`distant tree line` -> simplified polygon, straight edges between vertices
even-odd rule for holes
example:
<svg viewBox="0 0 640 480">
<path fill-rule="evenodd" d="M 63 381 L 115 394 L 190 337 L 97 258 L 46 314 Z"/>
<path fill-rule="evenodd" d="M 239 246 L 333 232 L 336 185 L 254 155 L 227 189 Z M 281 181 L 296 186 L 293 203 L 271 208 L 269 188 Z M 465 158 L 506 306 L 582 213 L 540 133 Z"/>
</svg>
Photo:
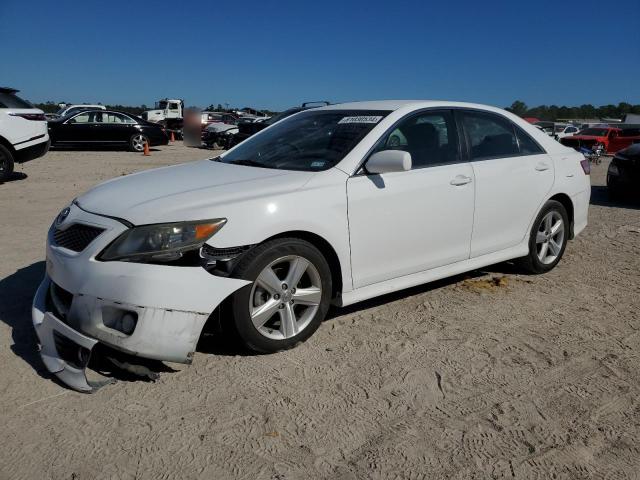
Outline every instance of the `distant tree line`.
<svg viewBox="0 0 640 480">
<path fill-rule="evenodd" d="M 116 104 L 118 105 L 105 105 L 106 109 L 121 111 L 135 115 L 139 115 L 145 111 L 154 108 L 143 104 L 139 106 L 129 106 Z M 72 104 L 69 102 L 58 102 L 48 101 L 44 103 L 32 103 L 35 107 L 42 110 L 46 113 L 55 113 L 60 109 L 59 104 L 63 103 L 67 105 Z M 230 112 L 237 110 L 239 108 L 225 108 L 220 104 L 215 105 L 211 104 L 203 110 L 209 111 Z M 276 113 L 268 110 L 260 110 L 260 112 L 270 116 Z M 96 103 L 100 105 L 102 103 Z"/>
<path fill-rule="evenodd" d="M 104 105 L 108 109 L 121 111 L 135 115 L 140 115 L 144 111 L 148 110 L 151 108 L 143 104 L 139 106 L 131 106 L 121 105 Z M 73 103 L 67 102 L 56 102 L 48 101 L 44 103 L 33 103 L 34 107 L 42 110 L 46 113 L 54 113 L 60 110 L 59 104 L 71 105 Z M 101 102 L 96 104 L 101 105 Z"/>
<path fill-rule="evenodd" d="M 523 101 L 515 100 L 510 107 L 506 107 L 507 110 L 522 117 L 534 117 L 542 120 L 553 121 L 558 119 L 577 118 L 583 119 L 588 118 L 614 118 L 621 119 L 627 114 L 640 114 L 640 105 L 634 105 L 624 102 L 622 102 L 617 105 L 610 104 L 597 107 L 590 104 L 585 104 L 578 107 L 572 107 L 552 105 L 549 106 L 545 105 L 529 108 Z"/>
</svg>

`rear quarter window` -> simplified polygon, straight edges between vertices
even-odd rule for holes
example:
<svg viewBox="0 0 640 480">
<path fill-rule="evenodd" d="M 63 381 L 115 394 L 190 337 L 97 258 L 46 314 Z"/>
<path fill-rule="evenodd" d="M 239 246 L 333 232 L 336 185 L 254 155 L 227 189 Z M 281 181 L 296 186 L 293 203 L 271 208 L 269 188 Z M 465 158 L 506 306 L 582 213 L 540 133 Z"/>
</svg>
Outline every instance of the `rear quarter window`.
<svg viewBox="0 0 640 480">
<path fill-rule="evenodd" d="M 12 93 L 4 92 L 0 92 L 0 108 L 14 108 L 29 109 L 34 108 L 30 103 L 20 98 L 16 95 Z"/>
</svg>

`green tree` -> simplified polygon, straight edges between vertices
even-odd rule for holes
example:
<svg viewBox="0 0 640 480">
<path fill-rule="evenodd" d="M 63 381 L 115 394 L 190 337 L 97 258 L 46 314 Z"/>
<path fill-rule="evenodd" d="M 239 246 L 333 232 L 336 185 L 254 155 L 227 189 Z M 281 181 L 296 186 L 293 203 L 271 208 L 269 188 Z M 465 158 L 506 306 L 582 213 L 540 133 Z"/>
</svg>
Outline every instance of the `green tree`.
<svg viewBox="0 0 640 480">
<path fill-rule="evenodd" d="M 506 110 L 511 112 L 521 117 L 526 115 L 528 111 L 528 109 L 527 105 L 523 102 L 519 100 L 517 100 L 513 102 L 511 106 L 506 108 Z"/>
</svg>

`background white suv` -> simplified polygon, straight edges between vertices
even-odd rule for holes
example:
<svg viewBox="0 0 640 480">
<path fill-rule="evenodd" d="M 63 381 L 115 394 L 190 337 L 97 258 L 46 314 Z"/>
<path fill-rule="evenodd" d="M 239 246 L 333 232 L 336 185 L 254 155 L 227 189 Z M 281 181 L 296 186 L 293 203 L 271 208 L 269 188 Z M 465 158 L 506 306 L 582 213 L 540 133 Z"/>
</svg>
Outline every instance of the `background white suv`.
<svg viewBox="0 0 640 480">
<path fill-rule="evenodd" d="M 42 110 L 36 109 L 29 103 L 16 95 L 16 89 L 0 87 L 0 182 L 6 181 L 11 175 L 16 162 L 20 163 L 40 157 L 46 154 L 49 148 L 49 138 L 46 119 Z"/>
</svg>

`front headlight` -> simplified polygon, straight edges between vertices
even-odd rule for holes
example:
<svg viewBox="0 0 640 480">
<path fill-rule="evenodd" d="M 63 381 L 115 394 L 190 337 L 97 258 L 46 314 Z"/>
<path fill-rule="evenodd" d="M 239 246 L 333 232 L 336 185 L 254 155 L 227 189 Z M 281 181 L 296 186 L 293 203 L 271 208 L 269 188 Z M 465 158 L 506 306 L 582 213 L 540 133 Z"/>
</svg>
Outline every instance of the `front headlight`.
<svg viewBox="0 0 640 480">
<path fill-rule="evenodd" d="M 104 261 L 118 260 L 123 261 L 142 261 L 169 262 L 179 259 L 186 252 L 198 249 L 212 236 L 222 228 L 227 220 L 223 218 L 210 220 L 146 225 L 134 227 L 124 232 L 99 255 L 98 259 Z"/>
</svg>

